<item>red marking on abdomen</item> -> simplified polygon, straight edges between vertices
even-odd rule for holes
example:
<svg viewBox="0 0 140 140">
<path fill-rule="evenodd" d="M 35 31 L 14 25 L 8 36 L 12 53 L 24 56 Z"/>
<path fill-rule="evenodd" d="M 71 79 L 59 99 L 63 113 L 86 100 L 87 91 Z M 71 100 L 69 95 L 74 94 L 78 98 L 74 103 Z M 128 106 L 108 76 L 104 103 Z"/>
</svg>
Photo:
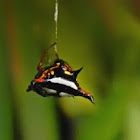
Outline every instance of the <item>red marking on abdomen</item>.
<svg viewBox="0 0 140 140">
<path fill-rule="evenodd" d="M 38 78 L 40 79 L 34 79 L 34 81 L 39 82 L 43 82 L 45 80 L 42 78 Z"/>
<path fill-rule="evenodd" d="M 80 91 L 84 94 L 89 94 L 89 95 L 91 94 L 85 91 L 86 90 L 82 90 Z"/>
</svg>

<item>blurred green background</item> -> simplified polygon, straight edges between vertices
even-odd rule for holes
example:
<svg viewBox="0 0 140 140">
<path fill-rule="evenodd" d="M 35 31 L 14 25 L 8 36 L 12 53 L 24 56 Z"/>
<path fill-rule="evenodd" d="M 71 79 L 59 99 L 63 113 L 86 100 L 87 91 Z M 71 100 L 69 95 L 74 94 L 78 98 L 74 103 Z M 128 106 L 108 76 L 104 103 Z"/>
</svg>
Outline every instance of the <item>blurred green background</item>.
<svg viewBox="0 0 140 140">
<path fill-rule="evenodd" d="M 58 0 L 59 4 L 58 33 L 58 50 L 60 58 L 65 60 L 75 69 L 85 66 L 78 78 L 78 81 L 83 88 L 94 96 L 96 105 L 91 104 L 90 101 L 80 97 L 55 99 L 51 98 L 44 98 L 33 92 L 27 94 L 26 90 L 30 82 L 34 77 L 37 72 L 36 67 L 40 59 L 42 52 L 55 41 L 55 33 L 54 10 L 55 0 L 23 0 L 1 0 L 0 3 L 0 140 L 88 140 L 140 140 L 140 2 L 137 0 L 119 0 L 115 1 L 109 0 Z"/>
</svg>

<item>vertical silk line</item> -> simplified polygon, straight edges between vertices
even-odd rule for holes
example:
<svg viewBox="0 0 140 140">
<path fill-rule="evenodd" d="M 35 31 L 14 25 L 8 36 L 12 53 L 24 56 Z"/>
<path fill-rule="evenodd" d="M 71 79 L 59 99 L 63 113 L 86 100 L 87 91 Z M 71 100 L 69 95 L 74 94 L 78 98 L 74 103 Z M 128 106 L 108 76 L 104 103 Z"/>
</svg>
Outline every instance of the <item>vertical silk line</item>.
<svg viewBox="0 0 140 140">
<path fill-rule="evenodd" d="M 58 23 L 58 0 L 55 0 L 55 11 L 54 15 L 55 27 L 55 35 L 56 43 L 58 38 L 57 36 L 58 32 L 57 34 L 58 27 L 56 26 L 58 26 L 57 21 Z M 55 46 L 55 50 L 57 53 L 57 42 Z"/>
<path fill-rule="evenodd" d="M 55 31 L 56 41 L 57 39 L 57 28 L 58 16 L 58 1 L 56 0 L 55 3 L 55 11 L 54 15 L 55 25 Z"/>
</svg>

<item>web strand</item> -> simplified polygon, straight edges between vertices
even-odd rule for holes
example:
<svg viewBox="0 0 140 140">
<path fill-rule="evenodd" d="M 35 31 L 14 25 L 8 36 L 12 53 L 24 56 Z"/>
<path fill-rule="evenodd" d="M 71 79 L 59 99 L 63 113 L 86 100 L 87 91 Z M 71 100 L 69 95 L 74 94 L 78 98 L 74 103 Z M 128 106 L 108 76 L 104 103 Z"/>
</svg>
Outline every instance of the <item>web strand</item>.
<svg viewBox="0 0 140 140">
<path fill-rule="evenodd" d="M 58 24 L 57 26 L 58 20 L 58 0 L 55 0 L 55 11 L 54 15 L 55 27 L 55 33 L 56 43 L 58 38 L 57 34 L 59 34 L 57 32 L 58 28 L 57 30 L 58 26 L 57 28 Z"/>
</svg>

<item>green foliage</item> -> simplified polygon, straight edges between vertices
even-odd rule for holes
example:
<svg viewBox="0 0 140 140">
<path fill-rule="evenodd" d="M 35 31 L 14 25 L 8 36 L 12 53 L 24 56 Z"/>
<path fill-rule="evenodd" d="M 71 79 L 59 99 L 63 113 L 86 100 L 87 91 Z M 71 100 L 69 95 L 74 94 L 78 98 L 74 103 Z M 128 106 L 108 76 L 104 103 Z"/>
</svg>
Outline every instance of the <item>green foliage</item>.
<svg viewBox="0 0 140 140">
<path fill-rule="evenodd" d="M 139 7 L 136 1 L 105 1 L 101 0 L 89 1 L 76 0 L 66 1 L 58 0 L 59 4 L 58 33 L 58 49 L 59 57 L 67 61 L 75 70 L 83 66 L 85 66 L 78 78 L 80 85 L 87 91 L 94 95 L 96 104 L 92 105 L 88 100 L 80 98 L 71 98 L 53 99 L 43 98 L 35 93 L 27 93 L 26 90 L 30 82 L 34 77 L 37 71 L 36 66 L 40 59 L 42 52 L 50 45 L 55 42 L 55 33 L 54 10 L 55 0 L 25 1 L 9 1 L 1 0 L 0 9 L 1 9 L 0 16 L 0 77 L 0 140 L 12 140 L 16 139 L 31 140 L 43 140 L 47 139 L 52 140 L 56 140 L 60 139 L 61 135 L 60 117 L 58 113 L 59 108 L 66 116 L 70 120 L 75 124 L 75 128 L 73 132 L 73 139 L 80 140 L 125 140 L 140 140 L 140 135 L 139 131 L 140 127 L 140 71 L 140 38 Z"/>
</svg>

